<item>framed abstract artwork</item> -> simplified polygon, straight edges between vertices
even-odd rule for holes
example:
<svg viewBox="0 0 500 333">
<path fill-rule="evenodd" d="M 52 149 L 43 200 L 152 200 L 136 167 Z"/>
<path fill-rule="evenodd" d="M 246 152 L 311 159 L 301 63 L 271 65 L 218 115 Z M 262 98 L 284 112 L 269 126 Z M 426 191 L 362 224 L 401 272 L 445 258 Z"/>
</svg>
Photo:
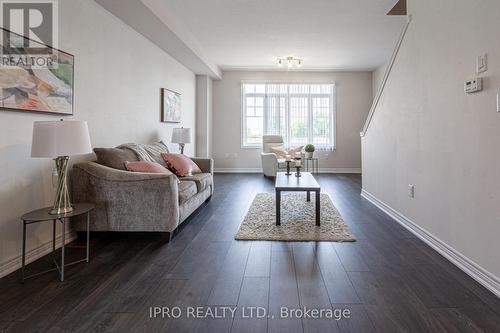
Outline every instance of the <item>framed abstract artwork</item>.
<svg viewBox="0 0 500 333">
<path fill-rule="evenodd" d="M 161 92 L 161 121 L 171 123 L 181 123 L 181 94 L 171 90 L 162 87 Z"/>
<path fill-rule="evenodd" d="M 0 110 L 5 110 L 65 115 L 73 115 L 74 61 L 74 56 L 66 52 L 42 44 L 2 28 L 0 28 L 1 37 L 0 42 L 1 51 L 0 58 Z M 38 54 L 32 50 L 45 50 L 44 54 Z M 37 44 L 37 48 L 32 47 Z"/>
</svg>

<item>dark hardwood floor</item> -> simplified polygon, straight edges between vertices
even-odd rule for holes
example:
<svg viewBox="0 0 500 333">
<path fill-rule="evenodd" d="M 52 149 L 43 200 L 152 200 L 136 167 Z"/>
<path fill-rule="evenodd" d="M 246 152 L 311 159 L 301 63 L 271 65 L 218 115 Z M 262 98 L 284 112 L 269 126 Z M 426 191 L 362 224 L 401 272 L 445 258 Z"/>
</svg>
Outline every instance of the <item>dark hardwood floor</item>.
<svg viewBox="0 0 500 333">
<path fill-rule="evenodd" d="M 20 285 L 18 271 L 0 280 L 0 331 L 17 332 L 95 332 L 232 332 L 500 332 L 500 300 L 360 196 L 361 178 L 357 175 L 317 175 L 323 193 L 329 194 L 357 239 L 355 243 L 295 243 L 234 241 L 234 236 L 255 193 L 273 191 L 273 182 L 259 175 L 239 174 L 216 174 L 216 190 L 212 200 L 196 213 L 168 245 L 156 239 L 104 238 L 92 240 L 91 263 L 72 266 L 67 269 L 65 282 L 59 283 L 55 273 L 45 274 Z M 280 318 L 280 307 L 350 310 L 350 319 Z M 194 319 L 185 317 L 186 307 L 202 306 L 211 309 L 238 306 L 235 317 Z M 150 318 L 150 307 L 178 307 L 184 311 L 182 319 Z M 240 310 L 253 307 L 264 307 L 271 317 L 247 318 L 242 316 Z M 51 262 L 49 255 L 29 265 L 31 270 L 43 268 Z M 69 250 L 71 256 L 80 257 L 84 252 L 80 243 L 74 242 Z"/>
</svg>

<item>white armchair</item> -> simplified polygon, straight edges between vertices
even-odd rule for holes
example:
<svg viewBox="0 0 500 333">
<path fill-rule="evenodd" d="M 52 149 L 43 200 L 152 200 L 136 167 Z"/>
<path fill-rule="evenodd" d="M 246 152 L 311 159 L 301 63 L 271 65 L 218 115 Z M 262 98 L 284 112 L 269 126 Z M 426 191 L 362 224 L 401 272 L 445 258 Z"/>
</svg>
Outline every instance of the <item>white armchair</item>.
<svg viewBox="0 0 500 333">
<path fill-rule="evenodd" d="M 276 154 L 273 153 L 271 149 L 273 147 L 284 145 L 283 137 L 279 135 L 263 135 L 263 151 L 261 154 L 262 166 L 263 172 L 266 177 L 275 177 L 277 172 L 280 167 L 284 167 L 285 163 L 285 159 L 279 159 Z"/>
</svg>

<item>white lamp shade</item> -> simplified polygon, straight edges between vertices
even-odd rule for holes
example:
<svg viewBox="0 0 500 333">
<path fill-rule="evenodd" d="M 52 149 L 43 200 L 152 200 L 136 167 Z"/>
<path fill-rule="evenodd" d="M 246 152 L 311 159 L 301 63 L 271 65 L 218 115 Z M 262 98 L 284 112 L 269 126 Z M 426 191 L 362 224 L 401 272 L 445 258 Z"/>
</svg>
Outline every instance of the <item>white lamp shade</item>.
<svg viewBox="0 0 500 333">
<path fill-rule="evenodd" d="M 83 121 L 43 121 L 41 122 L 34 122 L 32 144 L 31 157 L 52 158 L 60 156 L 68 156 L 92 153 L 92 149 L 87 122 Z"/>
<path fill-rule="evenodd" d="M 190 128 L 174 128 L 173 130 L 171 143 L 190 143 L 191 141 L 191 135 Z"/>
</svg>

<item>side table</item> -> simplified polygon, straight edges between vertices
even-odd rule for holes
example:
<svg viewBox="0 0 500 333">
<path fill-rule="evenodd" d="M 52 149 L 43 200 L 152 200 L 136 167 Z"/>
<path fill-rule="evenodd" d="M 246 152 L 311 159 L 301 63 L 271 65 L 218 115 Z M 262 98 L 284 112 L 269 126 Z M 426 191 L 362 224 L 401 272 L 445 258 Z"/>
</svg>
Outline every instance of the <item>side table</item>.
<svg viewBox="0 0 500 333">
<path fill-rule="evenodd" d="M 312 165 L 311 169 L 312 173 L 319 173 L 319 158 L 317 157 L 312 157 L 310 158 L 306 158 L 304 159 L 305 163 L 305 171 L 309 171 L 310 168 L 309 163 L 313 164 Z"/>
<path fill-rule="evenodd" d="M 22 262 L 21 275 L 22 282 L 28 278 L 40 275 L 54 270 L 58 270 L 60 275 L 60 281 L 64 282 L 64 268 L 67 266 L 82 262 L 89 262 L 89 238 L 90 212 L 96 207 L 92 204 L 82 203 L 73 204 L 74 211 L 64 214 L 50 214 L 52 207 L 48 207 L 36 210 L 26 214 L 21 217 L 23 224 Z M 26 226 L 30 224 L 47 221 L 53 220 L 53 231 L 52 252 L 55 268 L 54 268 L 27 276 L 24 275 L 26 250 Z M 65 263 L 65 238 L 67 219 L 77 216 L 87 214 L 87 229 L 86 252 L 86 258 L 69 263 Z M 62 246 L 61 247 L 61 262 L 59 266 L 55 258 L 56 221 L 60 222 L 62 226 L 61 235 Z"/>
</svg>

